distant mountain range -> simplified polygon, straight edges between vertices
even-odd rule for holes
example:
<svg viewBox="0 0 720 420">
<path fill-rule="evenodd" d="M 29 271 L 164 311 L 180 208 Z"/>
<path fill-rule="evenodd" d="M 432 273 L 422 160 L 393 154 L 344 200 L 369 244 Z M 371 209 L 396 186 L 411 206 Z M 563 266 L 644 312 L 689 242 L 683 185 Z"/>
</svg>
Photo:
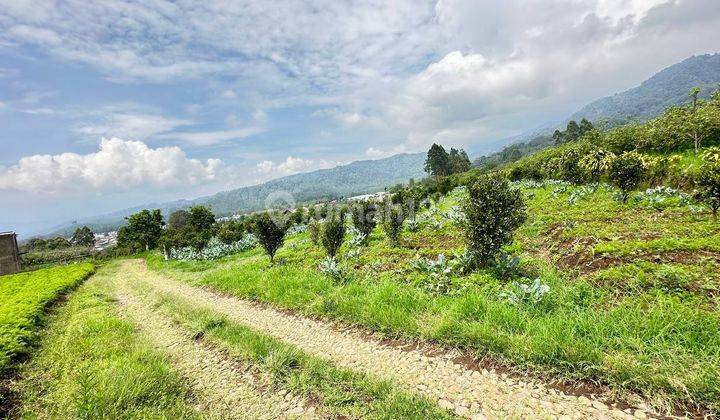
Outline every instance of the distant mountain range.
<svg viewBox="0 0 720 420">
<path fill-rule="evenodd" d="M 143 208 L 160 208 L 166 214 L 178 209 L 200 204 L 210 206 L 217 215 L 254 211 L 266 208 L 266 200 L 271 197 L 271 204 L 278 204 L 288 197 L 285 193 L 289 193 L 297 203 L 344 197 L 382 190 L 386 187 L 413 178 L 421 178 L 425 176 L 423 169 L 425 153 L 396 155 L 385 159 L 359 161 L 338 167 L 284 177 L 254 186 L 244 187 L 192 200 L 183 200 L 158 204 L 150 204 L 60 226 L 51 234 L 67 236 L 79 225 L 88 225 L 96 231 L 113 230 L 122 224 L 124 217 Z M 659 115 L 668 105 L 681 105 L 689 100 L 688 94 L 693 87 L 701 87 L 701 96 L 707 97 L 720 86 L 720 54 L 694 56 L 660 71 L 637 87 L 590 103 L 574 114 L 569 119 L 579 120 L 584 117 L 594 122 L 603 121 L 618 124 L 632 120 L 645 120 Z M 496 150 L 507 144 L 526 142 L 524 147 L 530 151 L 539 149 L 551 144 L 548 135 L 553 129 L 547 128 L 520 136 L 489 143 L 485 146 L 495 145 Z M 543 127 L 553 127 L 557 124 L 548 124 Z"/>
<path fill-rule="evenodd" d="M 427 175 L 423 171 L 425 153 L 414 154 L 399 154 L 384 159 L 356 161 L 346 165 L 283 177 L 258 185 L 239 188 L 192 200 L 181 200 L 158 204 L 149 204 L 120 211 L 63 225 L 53 230 L 48 236 L 70 236 L 77 226 L 87 225 L 96 232 L 113 230 L 123 224 L 123 218 L 144 208 L 159 208 L 166 215 L 175 210 L 195 205 L 204 205 L 209 207 L 218 215 L 227 215 L 264 209 L 270 206 L 280 206 L 341 198 L 379 191 L 388 186 L 407 181 L 411 178 L 419 179 Z"/>
</svg>

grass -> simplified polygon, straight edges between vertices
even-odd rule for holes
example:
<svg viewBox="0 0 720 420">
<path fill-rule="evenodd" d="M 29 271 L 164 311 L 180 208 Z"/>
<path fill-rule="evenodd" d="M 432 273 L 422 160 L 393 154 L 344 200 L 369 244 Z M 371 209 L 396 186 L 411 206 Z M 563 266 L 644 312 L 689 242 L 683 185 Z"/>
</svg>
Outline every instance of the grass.
<svg viewBox="0 0 720 420">
<path fill-rule="evenodd" d="M 228 351 L 230 355 L 258 368 L 269 376 L 273 387 L 286 389 L 295 394 L 318 403 L 322 412 L 340 418 L 376 418 L 439 419 L 453 417 L 425 398 L 399 390 L 389 382 L 376 380 L 362 374 L 338 368 L 323 360 L 309 355 L 291 345 L 233 322 L 223 315 L 204 308 L 197 308 L 180 298 L 166 294 L 158 294 L 157 307 L 187 329 L 195 336 L 201 336 L 213 344 Z M 144 295 L 153 295 L 146 287 L 136 285 Z"/>
<path fill-rule="evenodd" d="M 94 266 L 88 263 L 44 269 L 0 277 L 0 373 L 7 371 L 13 361 L 28 352 L 38 332 L 38 325 L 44 314 L 46 307 L 58 298 L 62 293 L 71 289 L 87 278 L 94 270 Z"/>
<path fill-rule="evenodd" d="M 269 268 L 267 258 L 257 249 L 213 263 L 164 262 L 157 254 L 148 256 L 149 266 L 192 284 L 205 285 L 242 297 L 262 301 L 310 315 L 340 320 L 394 336 L 435 341 L 520 367 L 573 380 L 600 382 L 616 390 L 642 393 L 658 405 L 720 413 L 720 312 L 718 308 L 720 227 L 707 212 L 695 215 L 686 204 L 672 202 L 660 209 L 632 199 L 626 206 L 612 200 L 613 190 L 603 187 L 571 203 L 570 195 L 580 187 L 523 187 L 529 210 L 529 220 L 517 233 L 515 243 L 505 251 L 521 255 L 521 267 L 507 277 L 487 268 L 467 276 L 453 276 L 454 291 L 448 295 L 429 294 L 422 286 L 428 277 L 412 269 L 410 263 L 416 254 L 429 256 L 461 250 L 460 231 L 446 219 L 439 230 L 428 224 L 418 232 L 404 232 L 404 248 L 391 248 L 378 227 L 358 257 L 347 257 L 347 244 L 340 253 L 349 281 L 337 283 L 319 273 L 317 267 L 324 253 L 303 234 L 289 239 L 275 258 L 285 262 Z M 511 280 L 540 278 L 551 290 L 541 304 L 513 306 L 500 296 Z M 455 192 L 439 204 L 439 214 L 457 204 L 463 192 Z M 586 263 L 599 262 L 590 270 Z"/>
<path fill-rule="evenodd" d="M 40 349 L 30 362 L 21 370 L 20 379 L 14 388 L 20 402 L 10 417 L 51 418 L 165 418 L 170 419 L 199 417 L 188 403 L 188 394 L 180 378 L 172 370 L 168 362 L 137 334 L 133 325 L 118 317 L 103 282 L 109 271 L 104 269 L 71 296 L 67 304 L 52 317 L 41 341 Z"/>
</svg>

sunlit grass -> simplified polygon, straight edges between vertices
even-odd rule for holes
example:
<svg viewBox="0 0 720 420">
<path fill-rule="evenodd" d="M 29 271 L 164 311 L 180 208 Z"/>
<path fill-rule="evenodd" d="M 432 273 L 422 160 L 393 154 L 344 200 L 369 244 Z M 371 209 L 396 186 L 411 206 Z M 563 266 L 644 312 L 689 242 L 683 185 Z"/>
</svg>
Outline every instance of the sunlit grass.
<svg viewBox="0 0 720 420">
<path fill-rule="evenodd" d="M 667 253 L 715 253 L 720 243 L 720 228 L 708 214 L 692 214 L 686 205 L 673 206 L 660 211 L 632 201 L 625 205 L 612 200 L 612 192 L 602 188 L 572 205 L 567 199 L 573 188 L 553 196 L 551 186 L 523 191 L 528 199 L 529 221 L 517 232 L 516 243 L 505 250 L 522 255 L 521 275 L 540 278 L 551 290 L 539 306 L 513 306 L 500 296 L 511 279 L 497 277 L 492 270 L 482 270 L 469 276 L 452 278 L 459 288 L 449 296 L 432 295 L 415 286 L 422 275 L 409 266 L 416 254 L 434 256 L 441 252 L 448 256 L 462 248 L 460 230 L 447 220 L 441 229 L 425 228 L 417 233 L 405 232 L 405 247 L 393 249 L 378 227 L 358 257 L 341 259 L 350 281 L 338 284 L 318 272 L 317 265 L 324 254 L 320 248 L 309 243 L 305 234 L 292 238 L 278 253 L 278 258 L 286 263 L 270 267 L 262 253 L 232 257 L 205 270 L 172 262 L 166 263 L 156 256 L 148 257 L 151 267 L 189 282 L 312 315 L 341 320 L 394 336 L 430 340 L 526 368 L 558 375 L 568 379 L 598 381 L 619 390 L 633 390 L 662 402 L 720 410 L 720 317 L 717 302 L 719 264 L 712 258 L 693 258 L 685 262 L 663 261 Z M 586 258 L 613 257 L 608 266 L 591 271 L 556 263 L 576 253 Z M 445 212 L 458 203 L 458 193 L 438 206 Z M 346 244 L 340 252 L 341 258 L 347 254 Z"/>
</svg>

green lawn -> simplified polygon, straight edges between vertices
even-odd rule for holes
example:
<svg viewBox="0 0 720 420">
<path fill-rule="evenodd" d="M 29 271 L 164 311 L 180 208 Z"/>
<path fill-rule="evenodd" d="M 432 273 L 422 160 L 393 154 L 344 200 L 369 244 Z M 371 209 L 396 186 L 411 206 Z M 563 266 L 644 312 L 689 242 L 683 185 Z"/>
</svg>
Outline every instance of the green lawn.
<svg viewBox="0 0 720 420">
<path fill-rule="evenodd" d="M 571 379 L 597 381 L 619 390 L 638 391 L 657 402 L 720 412 L 720 314 L 718 310 L 720 225 L 705 212 L 690 209 L 689 204 L 670 199 L 660 204 L 632 200 L 626 206 L 611 199 L 614 192 L 605 186 L 591 192 L 580 187 L 551 185 L 539 187 L 526 184 L 522 187 L 528 203 L 529 220 L 516 234 L 516 242 L 505 251 L 521 255 L 521 267 L 507 275 L 488 269 L 464 276 L 453 275 L 451 294 L 437 295 L 426 291 L 427 276 L 413 269 L 410 262 L 418 255 L 434 257 L 462 250 L 461 232 L 441 215 L 457 204 L 464 193 L 458 190 L 440 203 L 435 216 L 421 215 L 423 219 L 438 219 L 441 226 L 428 221 L 419 232 L 405 232 L 403 248 L 391 248 L 378 227 L 358 256 L 347 256 L 348 245 L 339 252 L 348 278 L 346 282 L 335 282 L 318 272 L 317 266 L 324 255 L 321 247 L 310 244 L 307 233 L 291 237 L 275 257 L 282 262 L 271 267 L 259 248 L 215 262 L 164 262 L 159 255 L 147 256 L 151 267 L 188 282 L 305 313 L 341 320 L 394 336 L 425 339 L 460 348 L 518 366 Z M 551 289 L 539 305 L 511 305 L 501 294 L 517 277 L 538 278 Z"/>
<path fill-rule="evenodd" d="M 7 276 L 0 277 L 0 374 L 9 367 L 14 358 L 26 353 L 37 333 L 38 322 L 42 317 L 47 306 L 58 298 L 60 294 L 74 287 L 88 277 L 94 270 L 94 265 L 87 263 L 73 265 L 61 266 Z"/>
</svg>

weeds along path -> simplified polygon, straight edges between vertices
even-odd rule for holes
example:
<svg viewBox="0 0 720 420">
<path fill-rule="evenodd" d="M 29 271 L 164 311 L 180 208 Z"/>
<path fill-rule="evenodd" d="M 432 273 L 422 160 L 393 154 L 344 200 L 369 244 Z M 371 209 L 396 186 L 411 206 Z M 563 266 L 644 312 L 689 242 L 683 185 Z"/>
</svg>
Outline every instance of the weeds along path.
<svg viewBox="0 0 720 420">
<path fill-rule="evenodd" d="M 168 355 L 173 365 L 181 375 L 189 380 L 192 391 L 198 401 L 197 411 L 210 418 L 274 419 L 281 418 L 309 418 L 313 417 L 303 406 L 304 402 L 296 398 L 287 401 L 278 394 L 271 391 L 263 392 L 265 386 L 261 378 L 222 352 L 192 337 L 166 317 L 158 313 L 146 302 L 132 294 L 123 284 L 127 277 L 145 275 L 138 262 L 123 264 L 115 283 L 115 295 L 121 312 L 138 325 L 142 333 L 148 337 L 152 343 Z"/>
<path fill-rule="evenodd" d="M 361 332 L 348 330 L 340 331 L 328 323 L 291 315 L 238 298 L 225 296 L 173 280 L 148 270 L 143 260 L 131 260 L 123 263 L 123 271 L 158 291 L 182 297 L 189 302 L 224 314 L 235 321 L 296 346 L 306 352 L 330 361 L 341 367 L 352 369 L 392 381 L 410 391 L 415 391 L 439 402 L 440 406 L 451 410 L 463 417 L 482 419 L 515 417 L 538 418 L 646 418 L 646 414 L 639 410 L 622 411 L 608 406 L 599 400 L 564 394 L 534 381 L 517 381 L 484 371 L 471 370 L 453 361 L 449 355 L 428 356 L 417 350 L 407 350 L 384 345 L 376 340 L 365 338 Z"/>
</svg>

